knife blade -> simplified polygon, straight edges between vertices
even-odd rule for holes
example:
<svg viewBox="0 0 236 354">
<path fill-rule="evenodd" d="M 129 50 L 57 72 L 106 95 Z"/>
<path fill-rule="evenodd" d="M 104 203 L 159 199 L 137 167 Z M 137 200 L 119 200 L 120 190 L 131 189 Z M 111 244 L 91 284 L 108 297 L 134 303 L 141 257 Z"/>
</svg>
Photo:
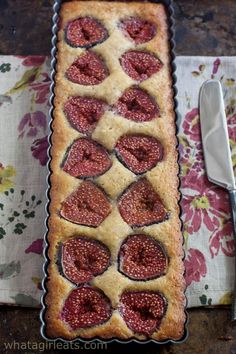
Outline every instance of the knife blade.
<svg viewBox="0 0 236 354">
<path fill-rule="evenodd" d="M 223 187 L 229 190 L 231 189 L 235 189 L 235 182 L 232 164 L 227 126 L 227 122 L 225 113 L 223 95 L 220 82 L 216 80 L 209 80 L 202 84 L 202 88 L 200 94 L 200 116 L 202 139 L 206 169 L 208 177 L 210 181 Z"/>
<path fill-rule="evenodd" d="M 231 156 L 226 116 L 225 112 L 223 94 L 220 81 L 216 80 L 209 80 L 204 82 L 201 88 L 199 101 L 200 105 L 200 122 L 204 157 L 207 175 L 209 180 L 210 181 L 228 190 L 229 192 L 231 208 L 231 212 L 233 223 L 235 244 L 236 246 L 236 196 L 235 181 Z M 235 286 L 232 307 L 232 320 L 236 320 L 236 275 L 235 277 Z M 236 262 L 235 264 L 235 275 L 236 273 Z"/>
</svg>

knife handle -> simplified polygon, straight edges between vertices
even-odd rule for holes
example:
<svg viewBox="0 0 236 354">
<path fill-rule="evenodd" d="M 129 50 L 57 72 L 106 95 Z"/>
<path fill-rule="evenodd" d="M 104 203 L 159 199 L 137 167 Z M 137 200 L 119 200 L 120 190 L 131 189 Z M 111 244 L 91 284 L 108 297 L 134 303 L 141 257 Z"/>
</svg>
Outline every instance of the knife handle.
<svg viewBox="0 0 236 354">
<path fill-rule="evenodd" d="M 236 189 L 232 190 L 230 190 L 229 193 L 230 200 L 231 210 L 233 225 L 233 229 L 235 244 L 235 250 L 236 248 Z M 231 317 L 232 321 L 236 320 L 236 257 L 235 260 L 235 281 L 233 294 L 232 307 L 232 313 Z"/>
</svg>

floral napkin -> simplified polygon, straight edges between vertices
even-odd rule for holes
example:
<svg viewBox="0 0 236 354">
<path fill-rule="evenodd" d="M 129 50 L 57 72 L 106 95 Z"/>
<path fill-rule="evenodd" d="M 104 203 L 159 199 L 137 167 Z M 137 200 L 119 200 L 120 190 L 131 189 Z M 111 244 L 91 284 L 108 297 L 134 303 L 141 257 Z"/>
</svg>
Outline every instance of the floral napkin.
<svg viewBox="0 0 236 354">
<path fill-rule="evenodd" d="M 46 57 L 38 56 L 17 57 L 13 56 L 0 56 L 0 303 L 16 304 L 26 306 L 38 306 L 40 300 L 43 257 L 42 255 L 46 198 L 45 198 L 47 166 L 48 109 L 50 60 Z M 227 192 L 209 183 L 205 175 L 200 133 L 198 110 L 198 95 L 201 84 L 207 79 L 215 77 L 220 80 L 223 86 L 233 162 L 236 168 L 236 98 L 236 58 L 230 57 L 215 58 L 209 57 L 177 57 L 178 116 L 182 195 L 182 215 L 186 254 L 185 258 L 188 307 L 207 305 L 226 304 L 231 303 L 234 275 L 234 257 L 235 253 Z"/>
<path fill-rule="evenodd" d="M 46 196 L 45 198 L 47 167 L 46 169 L 47 158 L 48 111 L 49 83 L 49 59 L 42 56 L 30 57 L 0 56 L 0 303 L 18 304 L 28 306 L 38 306 L 41 294 L 41 284 L 43 259 L 42 254 L 43 242 Z"/>
</svg>

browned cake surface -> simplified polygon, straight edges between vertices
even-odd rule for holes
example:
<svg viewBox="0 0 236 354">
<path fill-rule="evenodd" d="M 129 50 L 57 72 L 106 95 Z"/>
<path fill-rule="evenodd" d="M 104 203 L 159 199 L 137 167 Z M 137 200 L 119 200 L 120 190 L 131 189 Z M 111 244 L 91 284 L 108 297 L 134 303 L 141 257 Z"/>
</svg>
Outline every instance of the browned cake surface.
<svg viewBox="0 0 236 354">
<path fill-rule="evenodd" d="M 49 231 L 48 235 L 50 264 L 48 268 L 49 276 L 47 282 L 48 293 L 46 297 L 47 308 L 46 315 L 46 333 L 50 338 L 61 337 L 66 339 L 99 337 L 104 338 L 117 337 L 123 339 L 134 338 L 145 339 L 144 335 L 135 333 L 129 329 L 117 309 L 121 294 L 126 290 L 154 290 L 163 294 L 168 304 L 166 312 L 159 326 L 150 337 L 157 340 L 178 339 L 183 336 L 185 317 L 184 309 L 185 303 L 184 293 L 182 236 L 180 229 L 178 198 L 178 171 L 175 128 L 175 119 L 168 38 L 168 30 L 166 14 L 163 5 L 147 3 L 114 3 L 94 1 L 73 1 L 62 5 L 60 13 L 61 20 L 58 38 L 57 68 L 53 120 L 51 175 Z M 113 110 L 106 109 L 90 137 L 102 145 L 111 153 L 118 139 L 124 135 L 133 133 L 144 134 L 157 138 L 164 147 L 164 159 L 144 175 L 150 182 L 162 201 L 169 215 L 169 219 L 160 223 L 133 229 L 122 219 L 117 207 L 117 199 L 130 184 L 137 180 L 137 176 L 124 166 L 117 158 L 115 154 L 111 154 L 112 164 L 109 170 L 93 180 L 103 188 L 110 199 L 112 206 L 111 212 L 99 226 L 95 228 L 75 224 L 62 218 L 59 213 L 63 202 L 83 181 L 68 174 L 61 168 L 67 149 L 75 140 L 84 135 L 71 127 L 64 113 L 64 104 L 70 96 L 92 96 L 106 101 L 110 106 L 114 105 L 126 89 L 137 83 L 124 72 L 119 62 L 121 55 L 131 49 L 140 49 L 154 53 L 163 63 L 162 69 L 143 82 L 137 84 L 155 98 L 160 110 L 159 117 L 143 123 L 126 119 Z M 84 235 L 92 239 L 99 240 L 107 246 L 111 253 L 111 264 L 104 273 L 93 278 L 90 284 L 102 290 L 111 301 L 113 310 L 110 319 L 105 323 L 88 328 L 73 330 L 62 320 L 60 315 L 66 298 L 75 285 L 60 274 L 56 262 L 59 243 L 77 235 Z M 109 36 L 103 43 L 95 45 L 90 50 L 101 55 L 110 73 L 108 77 L 98 85 L 88 86 L 73 83 L 66 78 L 65 72 L 78 56 L 87 49 L 81 48 L 73 48 L 65 42 L 64 31 L 69 21 L 81 16 L 91 16 L 99 20 L 108 31 Z M 161 243 L 168 257 L 168 266 L 166 274 L 156 279 L 145 281 L 135 281 L 125 276 L 117 270 L 117 259 L 120 246 L 127 236 L 136 233 L 146 233 Z M 116 25 L 122 19 L 130 16 L 141 17 L 157 25 L 157 33 L 152 40 L 136 46 Z"/>
</svg>

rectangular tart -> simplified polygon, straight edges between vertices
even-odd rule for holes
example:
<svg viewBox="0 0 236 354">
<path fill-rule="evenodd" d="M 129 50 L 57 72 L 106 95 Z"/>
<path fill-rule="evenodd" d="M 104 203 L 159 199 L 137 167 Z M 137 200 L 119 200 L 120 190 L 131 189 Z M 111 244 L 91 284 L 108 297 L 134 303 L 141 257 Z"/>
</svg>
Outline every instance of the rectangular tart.
<svg viewBox="0 0 236 354">
<path fill-rule="evenodd" d="M 185 290 L 181 225 L 179 217 L 179 206 L 177 148 L 168 22 L 166 10 L 163 4 L 143 2 L 73 1 L 61 4 L 57 48 L 57 60 L 55 82 L 55 92 L 52 131 L 49 217 L 48 222 L 49 264 L 47 268 L 48 275 L 46 283 L 47 293 L 45 297 L 46 309 L 44 316 L 46 324 L 45 333 L 48 338 L 62 338 L 66 340 L 99 338 L 104 339 L 116 338 L 126 340 L 133 338 L 140 340 L 153 339 L 157 341 L 176 340 L 183 338 L 185 319 Z"/>
</svg>

